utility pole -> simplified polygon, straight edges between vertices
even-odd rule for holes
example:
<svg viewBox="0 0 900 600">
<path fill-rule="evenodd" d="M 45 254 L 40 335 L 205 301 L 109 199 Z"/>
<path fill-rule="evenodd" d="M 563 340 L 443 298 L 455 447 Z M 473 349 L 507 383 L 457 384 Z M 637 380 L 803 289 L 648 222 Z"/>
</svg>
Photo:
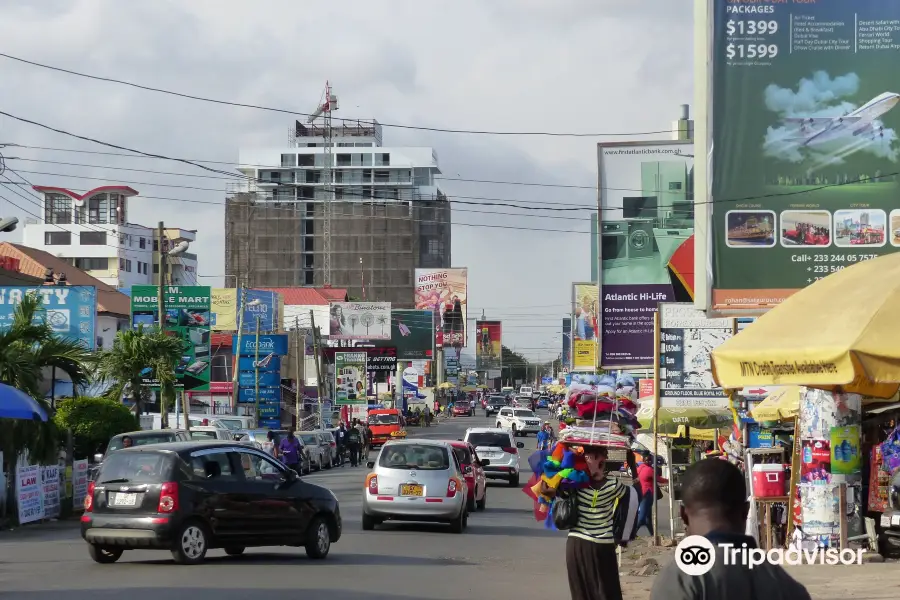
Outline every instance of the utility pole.
<svg viewBox="0 0 900 600">
<path fill-rule="evenodd" d="M 158 252 L 159 256 L 158 291 L 158 311 L 159 331 L 164 334 L 166 323 L 165 293 L 166 283 L 166 261 L 167 253 L 164 247 L 165 234 L 164 222 L 160 221 L 158 224 Z M 163 389 L 160 384 L 159 395 L 161 410 L 161 426 L 168 429 L 168 420 L 169 408 L 166 404 L 167 399 L 163 397 Z"/>
<path fill-rule="evenodd" d="M 310 310 L 311 323 L 314 345 L 314 349 L 317 377 L 318 397 L 318 402 L 319 424 L 320 428 L 324 428 L 323 411 L 326 387 L 323 375 L 324 371 L 324 366 L 321 360 L 324 352 L 321 346 L 321 337 L 315 323 L 314 312 Z"/>
<path fill-rule="evenodd" d="M 246 301 L 246 287 L 242 287 L 241 292 L 241 296 L 238 303 L 237 343 L 237 348 L 234 349 L 235 353 L 234 363 L 233 361 L 232 396 L 233 404 L 232 409 L 236 414 L 239 398 L 239 388 L 238 384 L 239 380 L 239 365 L 241 349 L 241 344 L 243 325 L 244 308 Z M 259 426 L 257 417 L 257 427 Z"/>
<path fill-rule="evenodd" d="M 257 313 L 256 318 L 255 354 L 254 368 L 255 380 L 255 406 L 257 427 L 260 427 L 260 409 L 259 386 L 259 353 L 260 331 L 260 317 Z"/>
<path fill-rule="evenodd" d="M 323 272 L 325 285 L 331 285 L 331 221 L 333 208 L 334 190 L 332 183 L 332 178 L 334 161 L 333 150 L 332 112 L 338 109 L 338 101 L 337 96 L 333 94 L 329 82 L 326 82 L 324 100 L 308 118 L 308 123 L 312 124 L 319 116 L 323 117 L 324 134 L 323 171 L 323 180 L 325 195 L 323 206 Z"/>
<path fill-rule="evenodd" d="M 295 411 L 298 429 L 299 430 L 302 393 L 303 385 L 303 378 L 301 375 L 301 366 L 304 362 L 305 342 L 305 335 L 301 341 L 301 333 L 299 325 L 299 317 L 295 315 L 295 321 L 294 326 L 296 341 L 295 371 L 296 383 Z M 320 429 L 324 428 L 320 422 Z"/>
</svg>

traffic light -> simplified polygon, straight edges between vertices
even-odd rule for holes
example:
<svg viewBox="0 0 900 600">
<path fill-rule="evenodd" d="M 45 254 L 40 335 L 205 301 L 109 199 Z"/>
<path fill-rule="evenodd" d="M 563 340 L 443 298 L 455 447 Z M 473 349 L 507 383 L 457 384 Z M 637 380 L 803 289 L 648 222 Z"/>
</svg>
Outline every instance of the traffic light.
<svg viewBox="0 0 900 600">
<path fill-rule="evenodd" d="M 11 232 L 15 230 L 19 220 L 15 217 L 0 219 L 0 232 Z"/>
</svg>

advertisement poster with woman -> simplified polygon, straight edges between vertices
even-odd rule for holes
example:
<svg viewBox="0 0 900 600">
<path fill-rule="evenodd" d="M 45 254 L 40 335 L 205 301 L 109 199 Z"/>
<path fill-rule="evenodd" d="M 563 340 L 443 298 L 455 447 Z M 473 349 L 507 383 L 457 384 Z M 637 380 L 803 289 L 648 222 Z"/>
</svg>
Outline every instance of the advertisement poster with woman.
<svg viewBox="0 0 900 600">
<path fill-rule="evenodd" d="M 476 321 L 476 328 L 477 339 L 476 352 L 476 371 L 498 370 L 502 368 L 502 343 L 501 339 L 502 331 L 502 325 L 500 321 Z"/>
<path fill-rule="evenodd" d="M 341 352 L 335 354 L 335 401 L 336 405 L 360 404 L 367 404 L 367 352 Z"/>
<path fill-rule="evenodd" d="M 433 311 L 436 337 L 436 345 L 462 347 L 466 345 L 467 289 L 467 268 L 441 268 L 439 269 L 416 269 L 415 302 L 416 309 Z"/>
<path fill-rule="evenodd" d="M 599 308 L 597 283 L 574 283 L 573 288 L 573 336 L 575 340 L 597 340 L 599 336 L 598 308 Z"/>
</svg>

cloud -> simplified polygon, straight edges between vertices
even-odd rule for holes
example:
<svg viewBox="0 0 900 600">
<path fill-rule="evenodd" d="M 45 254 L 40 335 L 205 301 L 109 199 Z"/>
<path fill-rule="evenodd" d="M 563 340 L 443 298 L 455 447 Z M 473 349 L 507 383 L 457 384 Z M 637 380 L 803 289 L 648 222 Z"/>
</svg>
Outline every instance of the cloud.
<svg viewBox="0 0 900 600">
<path fill-rule="evenodd" d="M 884 129 L 882 121 L 875 120 L 871 125 L 871 134 L 862 134 L 855 138 L 847 131 L 848 135 L 819 143 L 815 141 L 809 145 L 803 145 L 802 140 L 823 130 L 822 125 L 805 125 L 801 128 L 794 123 L 768 127 L 763 147 L 765 155 L 775 159 L 795 163 L 810 161 L 818 168 L 843 164 L 846 157 L 857 152 L 867 152 L 875 156 L 896 162 L 898 158 L 897 133 L 891 128 Z M 850 73 L 832 78 L 826 71 L 816 71 L 811 78 L 804 78 L 799 81 L 796 91 L 771 84 L 764 91 L 765 106 L 781 119 L 798 118 L 837 118 L 848 114 L 861 106 L 850 99 L 859 93 L 860 79 L 856 73 Z"/>
</svg>

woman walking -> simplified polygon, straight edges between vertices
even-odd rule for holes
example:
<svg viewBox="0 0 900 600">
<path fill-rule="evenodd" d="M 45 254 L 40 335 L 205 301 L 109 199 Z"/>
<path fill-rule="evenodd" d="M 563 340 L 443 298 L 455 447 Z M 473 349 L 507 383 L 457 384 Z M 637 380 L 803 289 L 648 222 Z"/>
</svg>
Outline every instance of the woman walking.
<svg viewBox="0 0 900 600">
<path fill-rule="evenodd" d="M 616 546 L 613 534 L 614 513 L 617 499 L 622 498 L 629 489 L 617 479 L 607 477 L 605 468 L 608 452 L 605 447 L 584 446 L 584 454 L 589 480 L 587 484 L 573 491 L 577 501 L 577 522 L 569 531 L 566 547 L 566 565 L 571 596 L 572 600 L 623 600 L 619 575 Z M 540 492 L 549 496 L 554 496 L 556 491 L 543 484 Z"/>
</svg>

